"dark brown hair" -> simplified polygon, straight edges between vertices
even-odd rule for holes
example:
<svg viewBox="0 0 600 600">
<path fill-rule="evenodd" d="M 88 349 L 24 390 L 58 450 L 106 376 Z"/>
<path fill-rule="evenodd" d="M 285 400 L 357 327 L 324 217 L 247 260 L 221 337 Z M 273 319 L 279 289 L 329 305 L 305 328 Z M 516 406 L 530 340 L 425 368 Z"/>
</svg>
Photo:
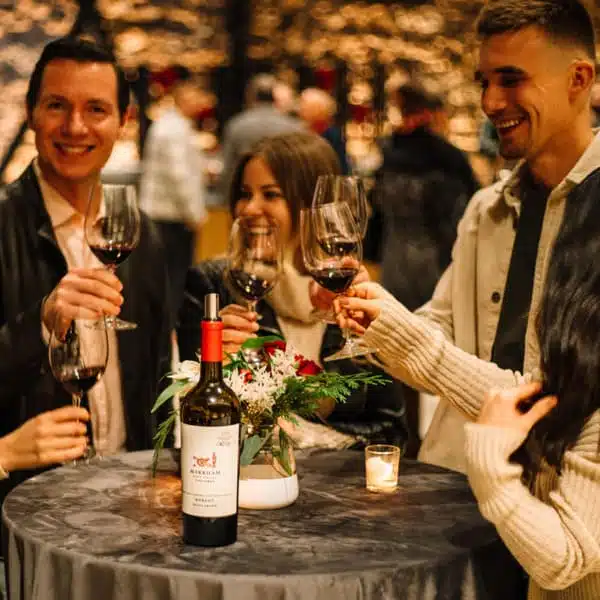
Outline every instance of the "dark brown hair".
<svg viewBox="0 0 600 600">
<path fill-rule="evenodd" d="M 550 38 L 559 43 L 565 43 L 582 48 L 591 59 L 595 60 L 596 53 L 594 28 L 591 16 L 583 3 L 577 0 L 490 0 L 482 9 L 478 18 L 476 28 L 478 36 L 484 39 L 497 34 L 514 31 L 531 26 L 536 26 L 542 29 Z"/>
<path fill-rule="evenodd" d="M 300 210 L 310 206 L 317 180 L 320 175 L 341 174 L 340 164 L 337 156 L 330 144 L 319 135 L 309 132 L 297 132 L 278 135 L 261 141 L 248 153 L 242 156 L 235 169 L 230 190 L 230 211 L 234 214 L 236 205 L 240 198 L 241 184 L 245 167 L 252 158 L 259 157 L 266 163 L 281 188 L 290 210 L 293 232 L 298 231 Z"/>
<path fill-rule="evenodd" d="M 117 81 L 117 98 L 120 117 L 123 121 L 129 103 L 130 93 L 129 85 L 122 70 L 109 50 L 89 40 L 83 38 L 67 36 L 48 43 L 44 48 L 41 55 L 36 64 L 30 78 L 26 98 L 27 113 L 30 118 L 38 101 L 44 72 L 47 65 L 54 60 L 71 60 L 81 63 L 89 63 L 93 62 L 109 64 L 113 67 Z"/>
</svg>

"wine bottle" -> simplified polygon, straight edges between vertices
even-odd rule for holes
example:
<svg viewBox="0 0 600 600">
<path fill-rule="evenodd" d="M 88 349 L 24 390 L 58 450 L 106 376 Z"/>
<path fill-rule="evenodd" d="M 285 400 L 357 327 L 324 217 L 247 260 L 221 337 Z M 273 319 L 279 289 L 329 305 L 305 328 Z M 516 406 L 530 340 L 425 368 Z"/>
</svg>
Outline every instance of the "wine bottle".
<svg viewBox="0 0 600 600">
<path fill-rule="evenodd" d="M 224 383 L 222 373 L 222 322 L 218 316 L 219 308 L 219 295 L 207 294 L 204 299 L 205 317 L 201 324 L 202 335 L 201 348 L 201 375 L 198 385 L 183 398 L 181 405 L 182 439 L 181 464 L 182 486 L 183 537 L 185 543 L 200 546 L 224 546 L 235 542 L 237 537 L 237 526 L 240 438 L 240 408 L 238 398 Z"/>
</svg>

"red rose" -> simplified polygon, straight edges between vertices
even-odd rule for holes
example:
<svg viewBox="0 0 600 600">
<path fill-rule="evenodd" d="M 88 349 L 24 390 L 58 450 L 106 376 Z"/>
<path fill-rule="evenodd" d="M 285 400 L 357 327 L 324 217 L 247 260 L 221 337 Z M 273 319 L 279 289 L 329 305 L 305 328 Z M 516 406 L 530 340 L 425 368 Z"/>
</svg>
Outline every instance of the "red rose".
<svg viewBox="0 0 600 600">
<path fill-rule="evenodd" d="M 303 359 L 299 362 L 296 373 L 299 376 L 304 376 L 317 375 L 322 372 L 322 368 L 313 361 L 307 359 Z"/>
<path fill-rule="evenodd" d="M 252 382 L 253 378 L 252 372 L 249 370 L 245 369 L 240 371 L 240 374 L 243 375 L 244 379 L 244 383 L 248 383 Z"/>
<path fill-rule="evenodd" d="M 285 352 L 286 348 L 286 343 L 281 340 L 277 340 L 270 342 L 264 342 L 263 349 L 271 356 L 273 356 L 276 350 L 280 350 Z"/>
</svg>

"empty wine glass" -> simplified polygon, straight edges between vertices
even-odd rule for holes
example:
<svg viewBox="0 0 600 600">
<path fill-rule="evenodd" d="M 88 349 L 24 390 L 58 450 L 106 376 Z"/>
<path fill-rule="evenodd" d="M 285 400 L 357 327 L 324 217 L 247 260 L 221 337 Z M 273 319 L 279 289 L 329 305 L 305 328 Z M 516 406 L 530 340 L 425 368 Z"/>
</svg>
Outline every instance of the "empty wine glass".
<svg viewBox="0 0 600 600">
<path fill-rule="evenodd" d="M 313 196 L 312 207 L 314 208 L 331 203 L 338 203 L 345 202 L 349 207 L 357 226 L 361 239 L 363 239 L 367 232 L 369 217 L 369 209 L 367 197 L 363 182 L 360 177 L 348 175 L 321 175 L 318 179 Z"/>
<path fill-rule="evenodd" d="M 85 234 L 87 243 L 95 256 L 114 273 L 118 265 L 122 263 L 138 245 L 140 235 L 141 223 L 137 200 L 136 188 L 132 185 L 103 184 L 94 188 L 91 193 L 85 220 Z M 106 327 L 121 330 L 135 329 L 137 324 L 111 316 L 106 316 Z"/>
<path fill-rule="evenodd" d="M 321 286 L 338 295 L 343 294 L 350 286 L 360 268 L 362 257 L 362 245 L 357 226 L 348 205 L 344 203 L 331 203 L 315 208 L 302 210 L 300 217 L 301 248 L 305 267 L 310 274 Z M 363 356 L 370 353 L 371 349 L 362 342 L 351 338 L 347 330 L 343 330 L 345 342 L 343 347 L 337 352 L 323 359 L 327 361 Z"/>
<path fill-rule="evenodd" d="M 51 335 L 48 349 L 50 366 L 55 379 L 61 383 L 67 392 L 71 393 L 73 406 L 80 407 L 83 396 L 95 385 L 105 372 L 108 359 L 108 342 L 107 329 L 103 326 L 93 326 L 93 322 L 82 320 L 74 320 L 67 328 L 61 327 L 57 322 Z M 84 458 L 89 459 L 94 453 L 93 448 L 89 448 Z"/>
<path fill-rule="evenodd" d="M 230 235 L 225 280 L 233 294 L 244 301 L 249 311 L 255 311 L 257 303 L 272 289 L 281 273 L 283 266 L 283 254 L 278 224 L 267 216 L 239 216 L 233 223 Z"/>
</svg>

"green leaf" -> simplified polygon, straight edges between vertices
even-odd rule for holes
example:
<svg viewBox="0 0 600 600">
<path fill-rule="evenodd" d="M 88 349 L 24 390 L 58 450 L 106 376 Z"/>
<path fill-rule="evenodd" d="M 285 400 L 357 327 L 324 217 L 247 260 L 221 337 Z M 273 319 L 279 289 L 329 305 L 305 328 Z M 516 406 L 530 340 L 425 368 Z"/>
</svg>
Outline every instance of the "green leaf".
<svg viewBox="0 0 600 600">
<path fill-rule="evenodd" d="M 245 341 L 241 346 L 242 349 L 255 349 L 262 348 L 265 343 L 277 341 L 284 341 L 282 337 L 274 335 L 270 336 L 265 336 L 254 338 L 250 338 Z"/>
<path fill-rule="evenodd" d="M 156 476 L 156 470 L 160 453 L 163 448 L 169 434 L 175 425 L 178 418 L 178 411 L 173 408 L 169 415 L 159 426 L 153 437 L 154 447 L 154 451 L 152 465 L 152 477 Z"/>
<path fill-rule="evenodd" d="M 163 390 L 156 400 L 151 410 L 151 414 L 155 412 L 166 402 L 190 383 L 186 380 L 174 380 L 173 383 Z"/>
<path fill-rule="evenodd" d="M 240 457 L 240 465 L 245 466 L 250 465 L 255 457 L 258 453 L 266 441 L 266 437 L 264 440 L 258 435 L 254 435 L 244 440 Z"/>
<path fill-rule="evenodd" d="M 288 437 L 284 430 L 280 428 L 279 431 L 279 444 L 280 446 L 279 461 L 282 466 L 288 475 L 291 476 L 293 475 L 292 468 L 289 460 L 289 456 L 290 446 Z"/>
</svg>

